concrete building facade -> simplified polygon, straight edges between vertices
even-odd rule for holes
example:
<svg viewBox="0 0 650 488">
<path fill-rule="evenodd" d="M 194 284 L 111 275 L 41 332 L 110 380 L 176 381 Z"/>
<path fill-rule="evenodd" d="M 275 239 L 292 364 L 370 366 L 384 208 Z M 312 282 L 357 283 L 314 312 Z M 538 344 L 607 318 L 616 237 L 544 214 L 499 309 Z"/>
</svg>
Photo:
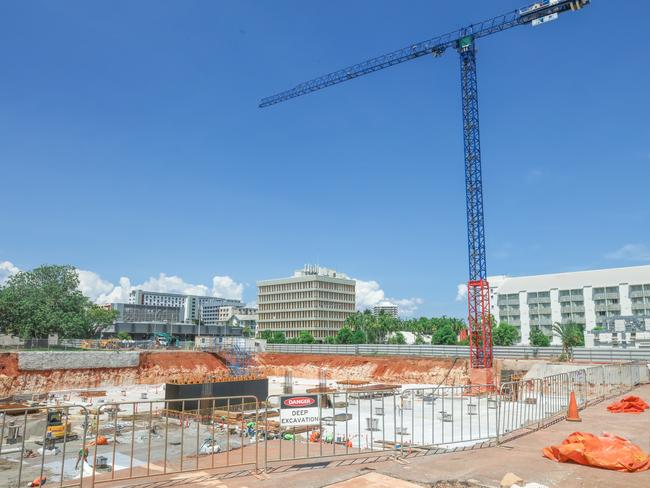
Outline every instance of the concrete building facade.
<svg viewBox="0 0 650 488">
<path fill-rule="evenodd" d="M 329 336 L 334 336 L 343 325 L 346 318 L 356 311 L 356 282 L 335 271 L 315 266 L 305 266 L 302 270 L 296 271 L 292 277 L 288 278 L 261 281 L 257 282 L 258 292 L 258 333 L 266 330 L 283 332 L 287 338 L 296 338 L 302 330 L 307 330 L 318 340 L 322 340 Z"/>
<path fill-rule="evenodd" d="M 251 307 L 227 305 L 208 304 L 201 307 L 201 320 L 204 325 L 219 325 L 227 322 L 234 316 L 245 316 L 257 318 L 258 311 L 257 308 Z"/>
<path fill-rule="evenodd" d="M 383 305 L 381 304 L 373 307 L 373 315 L 377 316 L 383 313 L 384 314 L 394 318 L 398 318 L 398 307 L 394 305 L 387 304 Z"/>
<path fill-rule="evenodd" d="M 201 296 L 148 291 L 137 289 L 130 292 L 129 299 L 129 303 L 142 305 L 172 307 L 177 307 L 182 309 L 182 314 L 181 321 L 187 323 L 192 323 L 198 320 L 201 308 L 209 305 L 230 306 L 244 306 L 243 302 L 240 300 L 206 296 Z"/>
<path fill-rule="evenodd" d="M 182 321 L 181 313 L 182 307 L 161 306 L 153 305 L 146 305 L 118 303 L 113 303 L 110 308 L 119 312 L 116 320 L 120 322 L 148 322 L 171 323 L 177 323 Z"/>
<path fill-rule="evenodd" d="M 531 330 L 538 328 L 549 336 L 553 335 L 551 328 L 554 323 L 576 323 L 584 326 L 586 332 L 591 332 L 595 327 L 604 328 L 608 320 L 623 316 L 650 317 L 650 265 L 519 277 L 509 277 L 504 275 L 488 277 L 491 291 L 491 313 L 498 322 L 504 321 L 519 328 L 522 344 L 528 344 Z M 559 343 L 558 337 L 554 337 L 552 342 Z"/>
</svg>

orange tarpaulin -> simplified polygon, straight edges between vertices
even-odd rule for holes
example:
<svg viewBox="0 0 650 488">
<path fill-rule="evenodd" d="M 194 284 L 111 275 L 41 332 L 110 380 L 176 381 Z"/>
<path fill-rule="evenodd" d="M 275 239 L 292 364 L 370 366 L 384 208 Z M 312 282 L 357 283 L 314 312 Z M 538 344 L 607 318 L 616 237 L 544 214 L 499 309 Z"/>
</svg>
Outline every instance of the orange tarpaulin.
<svg viewBox="0 0 650 488">
<path fill-rule="evenodd" d="M 607 408 L 610 412 L 615 413 L 641 413 L 650 407 L 645 401 L 640 398 L 636 396 L 627 396 L 617 402 L 610 404 Z"/>
<path fill-rule="evenodd" d="M 650 469 L 650 457 L 639 447 L 624 438 L 605 433 L 601 437 L 593 434 L 580 432 L 574 432 L 565 439 L 561 445 L 547 447 L 543 449 L 543 456 L 558 462 L 574 462 L 579 464 L 613 470 L 629 472 L 643 471 Z"/>
</svg>

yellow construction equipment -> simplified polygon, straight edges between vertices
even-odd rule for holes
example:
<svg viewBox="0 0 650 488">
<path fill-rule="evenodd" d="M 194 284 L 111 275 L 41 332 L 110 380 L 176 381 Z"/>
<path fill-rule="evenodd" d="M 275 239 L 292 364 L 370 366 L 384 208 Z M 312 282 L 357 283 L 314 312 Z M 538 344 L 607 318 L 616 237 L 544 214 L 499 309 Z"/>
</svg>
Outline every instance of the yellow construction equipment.
<svg viewBox="0 0 650 488">
<path fill-rule="evenodd" d="M 67 417 L 63 414 L 62 410 L 53 410 L 47 412 L 47 425 L 46 440 L 50 440 L 54 442 L 66 440 L 67 441 L 77 439 L 78 435 L 72 432 L 72 423 L 68 421 Z"/>
<path fill-rule="evenodd" d="M 99 342 L 99 347 L 102 349 L 119 349 L 121 341 L 119 339 L 115 338 L 110 338 L 108 339 L 101 339 Z"/>
</svg>

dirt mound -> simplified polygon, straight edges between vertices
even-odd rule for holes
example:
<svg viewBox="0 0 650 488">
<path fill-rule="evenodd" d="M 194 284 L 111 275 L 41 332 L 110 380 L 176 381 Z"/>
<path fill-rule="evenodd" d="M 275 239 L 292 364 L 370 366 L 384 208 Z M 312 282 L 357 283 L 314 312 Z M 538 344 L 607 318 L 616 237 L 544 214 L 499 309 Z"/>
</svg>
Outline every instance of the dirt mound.
<svg viewBox="0 0 650 488">
<path fill-rule="evenodd" d="M 199 376 L 221 372 L 227 369 L 222 359 L 213 353 L 175 351 L 173 352 L 161 351 L 159 352 L 141 352 L 138 367 L 28 371 L 20 371 L 18 365 L 18 356 L 14 353 L 0 354 L 0 397 L 23 393 L 38 393 L 70 389 L 84 389 L 97 387 L 139 384 L 156 384 L 191 376 Z M 83 352 L 72 352 L 69 354 L 83 354 Z"/>
<path fill-rule="evenodd" d="M 468 364 L 466 360 L 457 360 L 455 364 L 453 359 L 431 358 L 420 358 L 397 356 L 359 356 L 337 355 L 297 354 L 261 353 L 256 356 L 257 366 L 262 373 L 271 376 L 283 376 L 286 370 L 291 369 L 294 377 L 318 379 L 320 370 L 324 370 L 328 378 L 336 380 L 359 379 L 374 381 L 408 383 L 420 383 L 439 384 L 447 376 L 445 383 L 451 385 L 469 384 Z"/>
</svg>

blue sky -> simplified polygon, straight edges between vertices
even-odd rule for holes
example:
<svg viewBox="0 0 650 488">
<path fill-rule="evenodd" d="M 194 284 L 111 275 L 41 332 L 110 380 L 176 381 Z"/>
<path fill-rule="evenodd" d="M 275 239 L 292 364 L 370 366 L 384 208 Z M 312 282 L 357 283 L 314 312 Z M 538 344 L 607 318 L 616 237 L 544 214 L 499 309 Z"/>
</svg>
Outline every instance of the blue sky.
<svg viewBox="0 0 650 488">
<path fill-rule="evenodd" d="M 320 263 L 363 281 L 364 304 L 390 297 L 417 314 L 465 315 L 465 303 L 456 300 L 456 285 L 467 280 L 467 261 L 458 55 L 449 51 L 440 59 L 427 57 L 261 111 L 258 100 L 313 77 L 524 5 L 523 1 L 462 2 L 332 1 L 206 1 L 4 2 L 0 17 L 0 196 L 0 276 L 43 263 L 68 263 L 90 272 L 84 279 L 85 289 L 95 297 L 144 283 L 161 288 L 209 290 L 255 300 L 255 280 L 286 276 L 305 263 Z M 541 27 L 521 27 L 480 40 L 478 58 L 488 273 L 518 275 L 649 263 L 650 259 L 650 208 L 647 188 L 650 175 L 650 96 L 650 41 L 646 35 L 650 3 L 593 1 L 589 7 Z"/>
</svg>

